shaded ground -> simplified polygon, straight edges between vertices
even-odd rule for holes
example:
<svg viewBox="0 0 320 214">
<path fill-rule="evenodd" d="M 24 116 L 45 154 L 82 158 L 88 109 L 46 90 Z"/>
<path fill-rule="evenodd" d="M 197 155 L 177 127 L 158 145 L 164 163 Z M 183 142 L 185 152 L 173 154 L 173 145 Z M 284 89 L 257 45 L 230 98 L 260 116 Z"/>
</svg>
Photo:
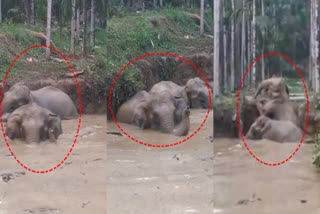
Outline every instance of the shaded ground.
<svg viewBox="0 0 320 214">
<path fill-rule="evenodd" d="M 153 214 L 170 214 L 191 213 L 195 214 L 206 213 L 212 213 L 213 205 L 213 146 L 208 137 L 213 134 L 213 112 L 211 111 L 208 121 L 200 131 L 192 138 L 184 143 L 174 147 L 166 148 L 153 148 L 144 146 L 137 143 L 124 136 L 109 135 L 107 157 L 107 213 L 128 214 L 126 213 Z M 133 126 L 125 124 L 120 124 L 129 134 L 134 136 L 145 142 L 156 144 L 172 143 L 180 138 L 150 130 L 141 131 L 137 128 Z M 192 110 L 190 118 L 191 122 L 191 129 L 189 134 L 197 128 L 204 118 L 206 110 Z M 113 122 L 108 122 L 108 131 L 119 131 Z"/>
<path fill-rule="evenodd" d="M 319 180 L 320 176 L 319 171 L 316 170 L 312 164 L 312 155 L 313 145 L 307 144 L 303 144 L 299 151 L 290 161 L 283 165 L 276 167 L 271 167 L 263 165 L 259 163 L 251 157 L 241 141 L 220 138 L 215 140 L 214 147 L 214 185 L 215 189 L 214 202 L 214 213 L 233 214 L 256 214 L 283 213 L 298 214 L 302 213 L 315 214 L 320 212 L 319 203 L 320 196 L 319 193 L 320 184 Z M 260 158 L 265 161 L 278 161 L 288 156 L 293 152 L 298 143 L 287 144 L 280 144 L 264 140 L 262 141 L 249 141 L 247 142 L 254 153 Z"/>
<path fill-rule="evenodd" d="M 77 143 L 72 153 L 62 166 L 50 173 L 44 174 L 36 174 L 28 171 L 18 165 L 10 154 L 1 137 L 0 186 L 0 214 L 21 213 L 106 213 L 106 160 L 105 115 L 83 115 L 82 120 L 81 129 Z M 78 120 L 63 121 L 63 128 L 64 134 L 59 137 L 58 144 L 54 144 L 45 142 L 39 145 L 33 144 L 27 145 L 20 141 L 9 141 L 12 148 L 19 160 L 31 168 L 36 169 L 48 169 L 54 166 L 64 157 L 73 141 Z"/>
</svg>

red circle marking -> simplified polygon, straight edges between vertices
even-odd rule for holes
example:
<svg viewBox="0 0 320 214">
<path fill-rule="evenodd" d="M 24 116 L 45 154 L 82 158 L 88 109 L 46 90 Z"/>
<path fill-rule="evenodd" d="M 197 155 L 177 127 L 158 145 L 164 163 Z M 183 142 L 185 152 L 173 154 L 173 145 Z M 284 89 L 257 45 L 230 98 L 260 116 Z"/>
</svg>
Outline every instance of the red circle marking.
<svg viewBox="0 0 320 214">
<path fill-rule="evenodd" d="M 309 99 L 308 90 L 306 84 L 302 75 L 299 69 L 293 61 L 285 55 L 275 52 L 270 52 L 262 55 L 258 57 L 250 64 L 245 73 L 241 81 L 239 86 L 236 104 L 236 111 L 238 127 L 241 138 L 246 148 L 251 156 L 258 162 L 268 166 L 278 166 L 283 164 L 290 160 L 298 151 L 300 148 L 304 140 L 306 134 L 306 130 L 308 126 L 309 118 L 309 113 L 310 109 L 309 104 Z M 302 137 L 298 145 L 290 156 L 281 161 L 273 163 L 266 162 L 262 160 L 253 153 L 246 142 L 241 129 L 240 120 L 239 108 L 240 102 L 240 95 L 242 86 L 247 74 L 249 73 L 253 65 L 261 59 L 269 56 L 277 56 L 282 58 L 288 61 L 295 69 L 298 73 L 301 80 L 303 84 L 306 100 L 306 117 L 304 129 Z"/>
<path fill-rule="evenodd" d="M 51 172 L 61 166 L 67 159 L 71 153 L 77 141 L 78 135 L 80 130 L 82 113 L 82 102 L 79 83 L 78 82 L 75 71 L 70 63 L 67 59 L 60 51 L 53 47 L 41 44 L 36 44 L 31 46 L 30 46 L 25 49 L 19 53 L 11 63 L 8 68 L 4 79 L 2 85 L 2 89 L 0 95 L 0 120 L 2 132 L 4 139 L 9 150 L 11 154 L 14 158 L 18 164 L 19 164 L 24 168 L 31 172 L 36 173 L 46 173 Z M 40 48 L 38 47 L 45 48 L 49 48 L 57 53 L 64 61 L 66 63 L 73 74 L 73 77 L 76 83 L 77 90 L 78 94 L 79 106 L 79 116 L 77 128 L 75 137 L 73 143 L 71 147 L 65 156 L 58 164 L 53 167 L 49 169 L 43 170 L 38 170 L 32 169 L 22 163 L 15 155 L 8 141 L 2 119 L 2 100 L 3 98 L 5 85 L 11 69 L 19 58 L 25 53 L 29 50 L 31 49 Z"/>
<path fill-rule="evenodd" d="M 111 85 L 110 86 L 108 98 L 108 106 L 113 120 L 116 124 L 119 129 L 129 138 L 134 141 L 140 144 L 151 147 L 155 147 L 159 148 L 170 147 L 175 146 L 187 141 L 188 140 L 198 133 L 199 131 L 204 125 L 209 115 L 212 101 L 212 97 L 210 88 L 207 80 L 205 76 L 196 65 L 195 65 L 189 60 L 178 55 L 170 53 L 164 52 L 152 52 L 154 53 L 150 53 L 139 56 L 131 60 L 125 65 L 124 65 L 116 75 L 113 80 Z M 129 134 L 119 125 L 112 109 L 112 99 L 113 89 L 116 82 L 120 75 L 128 66 L 137 61 L 148 57 L 152 57 L 153 56 L 168 56 L 177 58 L 185 62 L 193 67 L 200 75 L 205 82 L 206 85 L 208 90 L 209 96 L 208 105 L 208 109 L 206 113 L 206 115 L 203 121 L 197 129 L 191 134 L 185 138 L 179 141 L 173 143 L 167 144 L 155 144 L 147 143 L 133 137 Z"/>
</svg>

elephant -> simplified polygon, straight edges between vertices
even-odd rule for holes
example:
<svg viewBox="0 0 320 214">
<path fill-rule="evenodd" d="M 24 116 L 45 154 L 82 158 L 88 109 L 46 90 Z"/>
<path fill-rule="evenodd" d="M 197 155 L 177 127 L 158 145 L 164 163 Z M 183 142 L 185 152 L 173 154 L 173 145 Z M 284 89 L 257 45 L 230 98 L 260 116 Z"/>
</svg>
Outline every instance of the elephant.
<svg viewBox="0 0 320 214">
<path fill-rule="evenodd" d="M 189 102 L 188 99 L 187 95 L 184 90 L 186 88 L 175 83 L 171 81 L 161 81 L 152 86 L 154 87 L 152 87 L 149 92 L 150 93 L 156 93 L 169 92 L 172 96 L 177 97 L 182 97 L 187 104 Z"/>
<path fill-rule="evenodd" d="M 190 105 L 191 108 L 201 108 L 205 109 L 208 108 L 209 97 L 209 93 L 208 88 L 204 82 L 204 81 L 199 78 L 200 77 L 195 77 L 197 78 L 189 79 L 187 82 L 184 89 L 185 92 L 189 102 L 188 105 Z M 212 102 L 211 105 L 212 107 Z"/>
<path fill-rule="evenodd" d="M 143 90 L 138 92 L 132 97 L 127 101 L 121 105 L 117 113 L 116 117 L 119 122 L 122 122 L 135 125 L 141 128 L 141 129 L 145 129 L 150 128 L 150 121 L 148 117 L 148 105 L 150 97 L 149 93 Z"/>
<path fill-rule="evenodd" d="M 262 114 L 272 119 L 277 120 L 285 120 L 293 122 L 296 125 L 300 127 L 300 121 L 298 113 L 297 115 L 297 111 L 291 102 L 282 102 L 278 100 L 270 100 L 266 102 L 261 111 L 261 115 Z"/>
<path fill-rule="evenodd" d="M 42 107 L 43 107 L 49 110 L 53 113 L 59 115 L 63 119 L 68 119 L 77 117 L 78 113 L 76 108 L 70 97 L 65 93 L 59 89 L 51 86 L 47 86 L 37 90 L 31 91 L 27 86 L 22 83 L 17 83 L 11 87 L 4 95 L 2 103 L 2 112 L 4 116 L 7 113 L 12 113 L 16 109 L 23 105 L 31 103 L 35 103 Z"/>
<path fill-rule="evenodd" d="M 178 97 L 182 97 L 190 108 L 204 108 L 204 109 L 208 108 L 208 104 L 209 94 L 208 89 L 204 82 L 198 77 L 192 79 L 189 79 L 187 82 L 185 86 L 181 86 L 171 81 L 161 81 L 157 83 L 150 89 L 149 93 L 166 91 L 168 92 L 173 96 Z M 211 107 L 213 106 L 212 104 Z"/>
<path fill-rule="evenodd" d="M 163 91 L 159 92 L 150 92 L 151 99 L 149 105 L 149 116 L 151 124 L 151 128 L 155 130 L 160 130 L 161 132 L 173 134 L 177 136 L 182 136 L 187 135 L 190 127 L 190 122 L 189 118 L 190 114 L 190 110 L 189 106 L 185 104 L 183 98 L 171 95 L 168 91 Z M 180 121 L 177 117 L 177 114 L 181 114 Z"/>
<path fill-rule="evenodd" d="M 60 116 L 34 103 L 23 105 L 18 108 L 11 113 L 8 117 L 6 124 L 6 135 L 11 139 L 20 138 L 24 139 L 28 143 L 38 143 L 43 140 L 50 139 L 51 142 L 55 142 L 59 135 L 63 133 L 62 129 Z"/>
<path fill-rule="evenodd" d="M 299 142 L 301 139 L 303 134 L 301 129 L 300 128 L 290 121 L 280 120 L 274 120 L 262 115 L 253 123 L 251 127 L 246 136 L 247 139 L 257 140 L 258 139 L 266 139 L 271 140 L 277 142 Z"/>
<path fill-rule="evenodd" d="M 249 130 L 251 126 L 260 115 L 260 112 L 258 108 L 257 101 L 252 97 L 250 96 L 246 96 L 243 98 L 243 102 L 241 106 L 241 113 L 242 129 L 243 135 L 247 135 L 246 134 Z M 236 122 L 236 117 L 234 117 L 234 122 Z"/>
<path fill-rule="evenodd" d="M 283 78 L 275 77 L 273 77 L 262 81 L 259 85 L 256 91 L 254 98 L 256 98 L 260 95 L 269 97 L 271 99 L 278 99 L 284 101 L 288 101 L 289 99 L 289 91 L 288 87 L 285 83 Z"/>
</svg>

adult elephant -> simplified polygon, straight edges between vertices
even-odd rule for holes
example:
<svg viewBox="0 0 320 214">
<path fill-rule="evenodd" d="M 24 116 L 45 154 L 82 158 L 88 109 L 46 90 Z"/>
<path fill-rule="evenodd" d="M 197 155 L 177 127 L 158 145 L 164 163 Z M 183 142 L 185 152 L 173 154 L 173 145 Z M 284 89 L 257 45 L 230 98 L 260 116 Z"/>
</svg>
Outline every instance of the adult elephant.
<svg viewBox="0 0 320 214">
<path fill-rule="evenodd" d="M 150 92 L 151 100 L 149 106 L 150 111 L 149 116 L 151 124 L 151 128 L 162 132 L 167 133 L 173 134 L 177 136 L 183 136 L 188 134 L 190 126 L 190 122 L 189 118 L 190 114 L 190 109 L 188 105 L 184 101 L 181 97 L 173 96 L 167 91 L 163 91 L 159 92 Z M 177 115 L 181 116 L 178 120 Z"/>
<path fill-rule="evenodd" d="M 23 105 L 31 103 L 35 103 L 42 107 L 43 107 L 49 110 L 53 113 L 59 115 L 63 119 L 75 118 L 79 115 L 76 108 L 70 97 L 65 93 L 59 89 L 51 86 L 47 86 L 35 91 L 31 91 L 27 86 L 22 83 L 17 83 L 10 88 L 4 95 L 2 103 L 2 114 L 11 113 L 16 109 Z"/>
<path fill-rule="evenodd" d="M 277 142 L 299 142 L 300 139 L 301 141 L 302 135 L 302 131 L 300 128 L 290 121 L 286 120 L 274 120 L 262 115 L 253 123 L 251 127 L 246 136 L 247 139 L 251 139 L 255 140 L 260 139 L 268 139 Z"/>
<path fill-rule="evenodd" d="M 55 142 L 59 135 L 62 134 L 61 120 L 59 116 L 44 108 L 34 103 L 21 106 L 11 113 L 7 120 L 6 127 L 6 132 L 7 136 L 11 139 L 20 138 L 24 139 L 28 143 L 38 143 L 43 140 L 50 139 L 50 141 Z"/>
<path fill-rule="evenodd" d="M 150 128 L 150 121 L 148 117 L 148 105 L 150 96 L 149 93 L 143 90 L 138 92 L 132 97 L 127 101 L 121 105 L 117 113 L 116 117 L 119 122 L 121 122 L 135 125 L 141 128 L 141 129 L 145 129 Z"/>
<path fill-rule="evenodd" d="M 187 82 L 185 86 L 181 86 L 171 81 L 161 81 L 156 84 L 150 89 L 150 93 L 159 93 L 165 91 L 171 94 L 172 96 L 177 97 L 182 97 L 189 107 L 194 108 L 204 108 L 204 109 L 208 108 L 208 102 L 209 94 L 208 89 L 204 82 L 198 77 L 192 79 L 189 79 Z"/>
</svg>

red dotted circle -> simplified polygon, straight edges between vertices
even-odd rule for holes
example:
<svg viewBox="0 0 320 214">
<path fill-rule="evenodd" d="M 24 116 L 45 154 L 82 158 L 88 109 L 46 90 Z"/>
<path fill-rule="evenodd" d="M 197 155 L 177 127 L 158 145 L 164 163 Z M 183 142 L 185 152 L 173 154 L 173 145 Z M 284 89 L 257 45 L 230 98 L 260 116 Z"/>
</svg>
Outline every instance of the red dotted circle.
<svg viewBox="0 0 320 214">
<path fill-rule="evenodd" d="M 41 44 L 36 44 L 31 46 L 30 46 L 25 49 L 19 53 L 11 63 L 8 69 L 7 69 L 5 77 L 2 84 L 2 88 L 0 96 L 0 120 L 2 132 L 7 147 L 8 147 L 9 151 L 16 161 L 19 164 L 24 168 L 29 171 L 35 173 L 46 173 L 51 172 L 61 166 L 67 159 L 71 153 L 77 141 L 78 135 L 80 130 L 82 114 L 82 102 L 79 83 L 78 82 L 75 71 L 70 63 L 67 59 L 60 51 L 53 47 Z M 5 130 L 2 119 L 2 102 L 4 93 L 4 89 L 11 69 L 20 57 L 28 51 L 36 48 L 49 48 L 53 51 L 57 53 L 64 61 L 67 65 L 70 70 L 73 74 L 73 77 L 75 81 L 77 89 L 78 94 L 79 106 L 79 115 L 77 128 L 75 137 L 72 145 L 65 156 L 59 163 L 52 167 L 48 169 L 44 170 L 38 170 L 32 169 L 21 162 L 16 156 L 11 148 L 6 135 Z"/>
<path fill-rule="evenodd" d="M 258 57 L 250 64 L 245 73 L 240 83 L 240 84 L 237 95 L 236 107 L 236 111 L 238 127 L 241 138 L 246 148 L 251 156 L 258 162 L 267 166 L 278 166 L 283 164 L 290 160 L 298 151 L 300 148 L 304 140 L 306 133 L 308 125 L 309 119 L 310 106 L 309 105 L 309 99 L 308 90 L 304 79 L 299 69 L 296 65 L 290 58 L 285 55 L 275 52 L 270 52 L 262 55 Z M 263 58 L 269 56 L 276 56 L 282 58 L 286 60 L 292 65 L 299 75 L 300 78 L 303 84 L 306 101 L 306 115 L 305 124 L 302 137 L 298 145 L 295 149 L 291 155 L 290 153 L 289 157 L 288 157 L 281 161 L 273 163 L 271 163 L 264 161 L 255 155 L 251 150 L 246 142 L 241 129 L 240 120 L 239 108 L 240 104 L 240 95 L 243 84 L 247 75 L 250 71 L 253 65 Z"/>
<path fill-rule="evenodd" d="M 199 132 L 199 130 L 203 127 L 206 122 L 210 112 L 212 100 L 212 96 L 210 88 L 207 80 L 205 76 L 196 65 L 195 65 L 189 60 L 181 56 L 175 54 L 164 52 L 152 52 L 154 53 L 150 53 L 139 56 L 131 60 L 125 65 L 124 65 L 116 75 L 113 80 L 110 86 L 108 98 L 108 107 L 110 111 L 111 116 L 116 125 L 127 137 L 136 142 L 145 146 L 159 148 L 170 147 L 178 145 L 190 139 Z M 113 89 L 116 82 L 120 75 L 128 66 L 137 61 L 145 58 L 152 57 L 154 56 L 167 56 L 176 58 L 181 60 L 192 66 L 199 74 L 204 81 L 208 90 L 209 95 L 208 104 L 208 109 L 207 111 L 204 119 L 200 125 L 195 131 L 185 138 L 179 141 L 173 143 L 165 144 L 155 144 L 147 143 L 135 138 L 132 136 L 121 127 L 117 121 L 112 108 L 112 99 Z"/>
</svg>

